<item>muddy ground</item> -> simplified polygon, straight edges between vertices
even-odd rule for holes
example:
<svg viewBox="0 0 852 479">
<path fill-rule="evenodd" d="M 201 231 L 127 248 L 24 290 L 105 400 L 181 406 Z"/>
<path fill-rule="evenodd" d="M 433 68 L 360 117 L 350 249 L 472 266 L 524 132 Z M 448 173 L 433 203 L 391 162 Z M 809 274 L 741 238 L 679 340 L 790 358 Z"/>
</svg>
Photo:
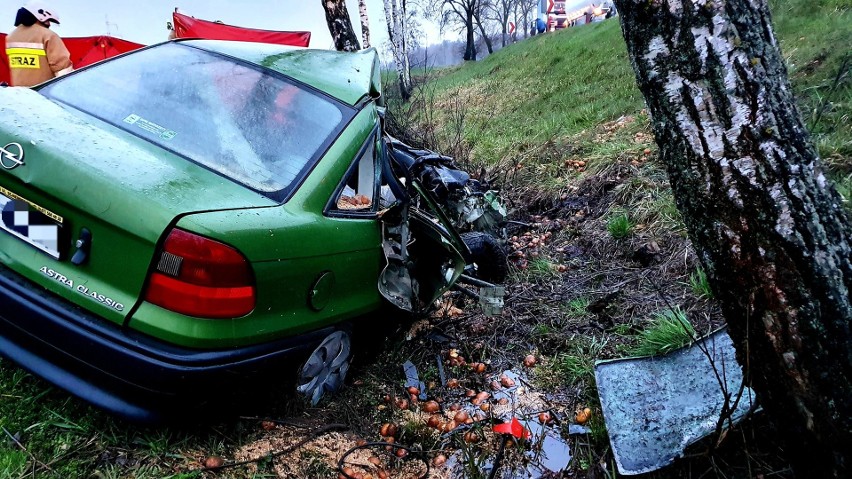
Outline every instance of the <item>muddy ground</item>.
<svg viewBox="0 0 852 479">
<path fill-rule="evenodd" d="M 311 409 L 292 397 L 285 410 L 267 409 L 262 416 L 242 419 L 250 440 L 222 448 L 222 453 L 211 457 L 210 451 L 192 451 L 199 467 L 253 460 L 245 465 L 203 473 L 210 477 L 338 477 L 339 461 L 354 478 L 407 477 L 451 478 L 456 477 L 615 477 L 615 468 L 594 385 L 593 361 L 626 356 L 653 314 L 675 307 L 683 310 L 700 335 L 716 329 L 724 322 L 711 298 L 697 296 L 688 279 L 696 270 L 696 260 L 674 210 L 648 213 L 647 222 L 634 224 L 630 235 L 616 240 L 608 229 L 608 218 L 619 208 L 638 204 L 636 197 L 659 191 L 660 167 L 647 154 L 638 160 L 625 156 L 556 195 L 506 198 L 513 211 L 506 232 L 506 246 L 512 266 L 503 315 L 485 318 L 474 301 L 458 293 L 449 293 L 429 318 L 404 318 L 390 310 L 360 330 L 357 345 L 359 351 L 345 391 Z M 737 475 L 737 471 L 785 472 L 774 448 L 754 445 L 767 426 L 751 420 L 711 454 L 706 444 L 695 445 L 684 460 L 655 474 L 659 477 Z M 520 420 L 531 437 L 506 440 L 492 428 L 514 417 Z M 402 367 L 407 360 L 416 366 L 424 388 L 411 391 Z M 499 455 L 499 471 L 490 475 Z M 755 451 L 742 452 L 748 443 Z"/>
<path fill-rule="evenodd" d="M 643 146 L 649 142 L 648 132 L 638 132 L 625 153 L 597 166 L 566 159 L 563 174 L 574 175 L 559 190 L 530 187 L 537 173 L 516 164 L 502 180 L 504 198 L 511 212 L 503 234 L 511 268 L 502 315 L 486 318 L 472 299 L 456 292 L 445 295 L 429 318 L 409 318 L 391 310 L 365 319 L 355 331 L 355 359 L 344 390 L 313 408 L 291 395 L 281 395 L 287 381 L 269 385 L 275 398 L 216 429 L 218 440 L 208 448 L 182 451 L 171 467 L 176 473 L 214 477 L 338 478 L 343 467 L 351 478 L 502 478 L 617 477 L 594 381 L 594 361 L 628 356 L 655 315 L 675 309 L 683 311 L 700 337 L 724 325 L 717 304 L 690 284 L 698 265 L 654 154 Z M 765 421 L 758 415 L 734 429 L 691 446 L 682 460 L 649 476 L 656 477 L 783 477 L 791 475 Z M 124 461 L 130 469 L 140 465 L 124 451 L 106 451 L 103 465 Z M 614 234 L 613 217 L 625 214 L 632 219 L 626 234 Z M 421 384 L 411 390 L 403 366 L 407 361 L 416 367 Z M 603 126 L 599 135 L 615 135 L 633 119 Z M 502 423 L 509 433 L 512 417 L 520 422 L 515 437 L 493 431 Z"/>
</svg>

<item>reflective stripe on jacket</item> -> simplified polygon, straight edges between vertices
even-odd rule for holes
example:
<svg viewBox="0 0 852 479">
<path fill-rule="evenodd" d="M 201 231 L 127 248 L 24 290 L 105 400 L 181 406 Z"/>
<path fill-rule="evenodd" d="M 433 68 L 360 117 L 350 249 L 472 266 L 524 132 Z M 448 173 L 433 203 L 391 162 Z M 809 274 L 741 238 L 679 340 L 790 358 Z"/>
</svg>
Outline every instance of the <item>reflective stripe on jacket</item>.
<svg viewBox="0 0 852 479">
<path fill-rule="evenodd" d="M 6 52 L 9 59 L 12 86 L 33 86 L 58 76 L 68 73 L 73 70 L 69 52 L 60 37 L 54 32 L 37 23 L 29 27 L 20 25 L 6 37 Z"/>
</svg>

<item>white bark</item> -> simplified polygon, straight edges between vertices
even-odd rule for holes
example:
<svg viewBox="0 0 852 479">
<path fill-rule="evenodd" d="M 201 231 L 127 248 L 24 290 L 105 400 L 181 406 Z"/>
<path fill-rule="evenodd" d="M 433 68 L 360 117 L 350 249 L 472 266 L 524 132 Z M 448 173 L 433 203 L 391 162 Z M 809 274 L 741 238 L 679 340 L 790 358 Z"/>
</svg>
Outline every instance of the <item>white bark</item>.
<svg viewBox="0 0 852 479">
<path fill-rule="evenodd" d="M 363 45 L 364 50 L 371 47 L 370 37 L 369 20 L 366 3 L 366 0 L 359 0 L 359 11 L 361 24 Z"/>
<path fill-rule="evenodd" d="M 406 15 L 404 2 L 399 6 L 396 0 L 383 0 L 384 8 L 389 37 L 395 64 L 397 70 L 402 96 L 406 99 L 411 89 L 410 71 L 409 62 L 405 39 L 406 35 L 405 26 L 405 17 Z"/>
</svg>

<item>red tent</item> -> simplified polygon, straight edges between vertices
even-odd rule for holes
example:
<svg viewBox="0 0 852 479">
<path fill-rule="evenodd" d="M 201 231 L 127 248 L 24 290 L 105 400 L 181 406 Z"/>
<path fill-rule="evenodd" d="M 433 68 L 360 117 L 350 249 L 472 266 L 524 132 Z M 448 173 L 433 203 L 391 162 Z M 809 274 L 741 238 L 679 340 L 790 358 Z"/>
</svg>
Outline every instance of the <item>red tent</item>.
<svg viewBox="0 0 852 479">
<path fill-rule="evenodd" d="M 307 31 L 288 32 L 253 29 L 239 27 L 201 20 L 175 12 L 173 16 L 175 33 L 177 38 L 199 38 L 217 40 L 230 40 L 267 43 L 305 47 L 309 46 L 311 32 Z"/>
<path fill-rule="evenodd" d="M 10 69 L 5 49 L 5 45 L 6 33 L 0 33 L 0 82 L 11 83 L 10 76 Z"/>
<path fill-rule="evenodd" d="M 80 68 L 91 64 L 144 46 L 136 43 L 108 36 L 95 36 L 91 37 L 76 37 L 64 38 L 63 41 L 71 55 L 71 60 L 74 68 Z M 0 33 L 0 80 L 11 84 L 8 60 L 5 51 L 5 33 Z"/>
<path fill-rule="evenodd" d="M 144 45 L 109 36 L 94 36 L 92 37 L 76 37 L 64 38 L 63 41 L 71 54 L 71 58 L 74 68 L 80 68 L 105 59 L 130 51 L 143 47 Z"/>
</svg>

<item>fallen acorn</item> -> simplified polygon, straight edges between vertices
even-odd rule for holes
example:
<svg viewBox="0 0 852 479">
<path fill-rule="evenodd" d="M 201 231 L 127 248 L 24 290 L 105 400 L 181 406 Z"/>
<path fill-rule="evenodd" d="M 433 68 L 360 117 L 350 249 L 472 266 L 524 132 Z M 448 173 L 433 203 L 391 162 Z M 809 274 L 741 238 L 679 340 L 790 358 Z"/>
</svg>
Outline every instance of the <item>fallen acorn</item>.
<svg viewBox="0 0 852 479">
<path fill-rule="evenodd" d="M 355 477 L 355 472 L 352 468 L 347 466 L 348 467 L 343 467 L 342 470 L 341 474 L 339 474 L 338 478 L 341 479 L 348 479 L 351 477 Z"/>
<path fill-rule="evenodd" d="M 498 381 L 497 380 L 493 380 L 490 384 L 490 388 L 495 391 L 502 389 L 502 387 Z"/>
<path fill-rule="evenodd" d="M 586 408 L 577 411 L 575 415 L 575 422 L 578 424 L 585 424 L 589 420 L 591 416 L 591 412 L 592 412 L 590 408 Z"/>
<path fill-rule="evenodd" d="M 470 443 L 476 443 L 480 441 L 480 438 L 478 434 L 473 431 L 469 431 L 464 434 L 463 438 L 464 438 L 465 442 Z"/>
<path fill-rule="evenodd" d="M 501 405 L 506 405 L 509 403 L 509 399 L 505 397 L 498 399 L 498 404 Z"/>
<path fill-rule="evenodd" d="M 523 363 L 525 367 L 532 367 L 536 364 L 537 360 L 535 356 L 536 355 L 530 354 L 524 358 Z"/>
<path fill-rule="evenodd" d="M 458 379 L 452 378 L 447 380 L 447 387 L 451 389 L 453 389 L 459 387 L 459 383 Z"/>
<path fill-rule="evenodd" d="M 380 479 L 387 479 L 390 477 L 388 473 L 384 469 L 380 468 L 378 468 L 376 472 L 377 477 Z"/>
<path fill-rule="evenodd" d="M 398 448 L 395 453 L 395 455 L 399 458 L 403 458 L 407 456 L 408 455 L 408 451 L 406 449 Z"/>
<path fill-rule="evenodd" d="M 515 385 L 515 381 L 511 378 L 504 374 L 505 375 L 501 375 L 500 379 L 500 383 L 505 387 L 512 387 Z"/>
<path fill-rule="evenodd" d="M 428 418 L 426 423 L 428 427 L 435 428 L 439 428 L 441 425 L 440 417 L 436 415 L 433 415 Z"/>
<path fill-rule="evenodd" d="M 377 457 L 376 456 L 372 456 L 368 458 L 368 462 L 376 466 L 378 466 L 381 464 L 381 460 Z"/>
<path fill-rule="evenodd" d="M 263 430 L 269 431 L 275 429 L 276 427 L 276 423 L 272 421 L 266 420 L 265 420 L 261 422 L 261 426 Z"/>
<path fill-rule="evenodd" d="M 457 412 L 453 418 L 454 421 L 458 423 L 465 423 L 469 418 L 469 414 L 465 411 L 461 410 Z"/>
<path fill-rule="evenodd" d="M 538 416 L 539 422 L 542 424 L 549 424 L 552 420 L 550 413 L 546 412 L 541 412 Z"/>
<path fill-rule="evenodd" d="M 458 425 L 454 420 L 453 422 L 452 420 L 448 422 L 443 424 L 441 429 L 445 434 L 454 430 L 458 427 Z"/>
<path fill-rule="evenodd" d="M 457 403 L 453 403 L 455 404 L 451 404 L 448 409 L 453 412 L 459 411 L 461 408 L 461 406 Z"/>
<path fill-rule="evenodd" d="M 384 437 L 392 436 L 396 436 L 398 429 L 396 425 L 392 423 L 384 423 L 381 427 L 380 432 L 381 436 L 386 436 Z"/>
<path fill-rule="evenodd" d="M 433 413 L 438 411 L 440 410 L 440 406 L 437 401 L 431 400 L 424 403 L 421 409 L 425 412 L 429 413 Z"/>
<path fill-rule="evenodd" d="M 412 395 L 416 396 L 420 394 L 420 391 L 418 387 L 414 386 L 410 386 L 409 388 L 408 386 L 407 392 Z"/>
<path fill-rule="evenodd" d="M 405 399 L 398 399 L 396 402 L 397 409 L 398 408 L 403 410 L 407 410 L 409 407 L 409 401 Z"/>
<path fill-rule="evenodd" d="M 203 463 L 204 467 L 208 469 L 219 468 L 223 466 L 225 462 L 223 458 L 218 456 L 210 456 L 205 459 Z"/>
<path fill-rule="evenodd" d="M 432 465 L 436 467 L 439 467 L 445 464 L 447 460 L 447 457 L 443 454 L 438 454 L 432 461 Z"/>
<path fill-rule="evenodd" d="M 465 393 L 465 396 L 469 398 L 472 397 L 473 397 L 476 395 L 476 391 L 472 389 L 467 389 Z"/>
<path fill-rule="evenodd" d="M 475 405 L 479 406 L 480 405 L 490 397 L 490 393 L 483 391 L 479 393 L 470 401 Z"/>
<path fill-rule="evenodd" d="M 364 439 L 358 439 L 355 443 L 357 447 L 365 446 L 367 443 L 368 442 Z"/>
</svg>

